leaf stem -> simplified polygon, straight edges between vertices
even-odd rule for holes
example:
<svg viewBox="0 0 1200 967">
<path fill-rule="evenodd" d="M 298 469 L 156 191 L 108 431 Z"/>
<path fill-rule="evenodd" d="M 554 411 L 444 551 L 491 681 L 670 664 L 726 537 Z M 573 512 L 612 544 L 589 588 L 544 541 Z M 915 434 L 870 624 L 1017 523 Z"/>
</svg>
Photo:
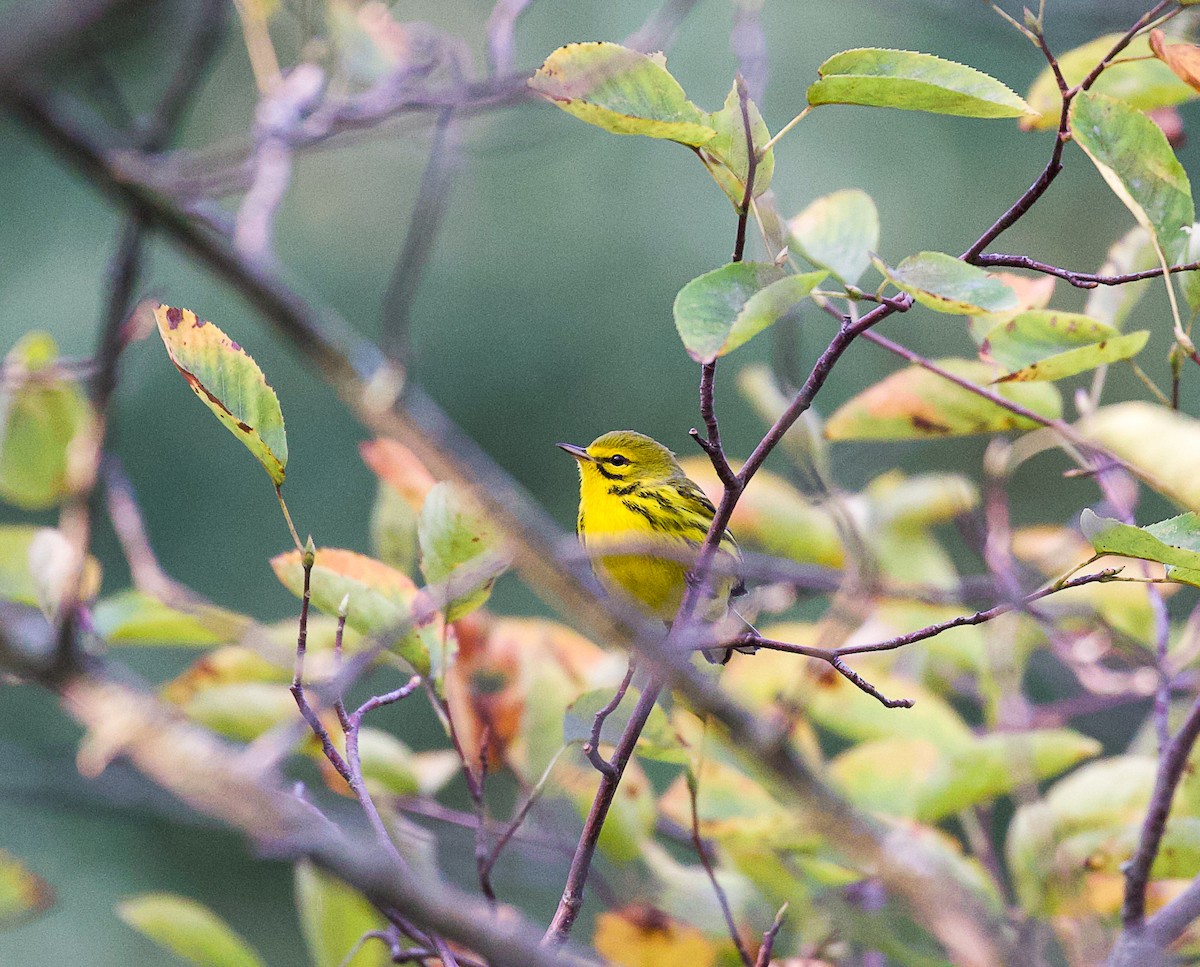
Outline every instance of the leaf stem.
<svg viewBox="0 0 1200 967">
<path fill-rule="evenodd" d="M 760 160 L 773 148 L 778 141 L 788 133 L 806 117 L 813 109 L 814 105 L 808 105 L 797 115 L 785 125 L 760 148 L 756 152 L 757 159 Z"/>
<path fill-rule="evenodd" d="M 275 491 L 289 531 L 294 543 L 296 549 L 303 554 L 304 552 L 304 547 L 295 528 L 290 514 L 281 492 L 281 485 L 275 484 Z"/>
</svg>

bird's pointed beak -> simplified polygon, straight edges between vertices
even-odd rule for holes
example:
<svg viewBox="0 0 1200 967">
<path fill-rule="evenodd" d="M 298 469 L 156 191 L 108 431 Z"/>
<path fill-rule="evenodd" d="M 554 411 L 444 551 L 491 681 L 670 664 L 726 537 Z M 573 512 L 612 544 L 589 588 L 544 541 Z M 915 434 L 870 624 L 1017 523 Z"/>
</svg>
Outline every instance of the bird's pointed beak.
<svg viewBox="0 0 1200 967">
<path fill-rule="evenodd" d="M 561 449 L 581 462 L 588 462 L 595 463 L 594 458 L 588 454 L 587 450 L 583 447 L 567 443 L 559 443 L 555 444 Z"/>
</svg>

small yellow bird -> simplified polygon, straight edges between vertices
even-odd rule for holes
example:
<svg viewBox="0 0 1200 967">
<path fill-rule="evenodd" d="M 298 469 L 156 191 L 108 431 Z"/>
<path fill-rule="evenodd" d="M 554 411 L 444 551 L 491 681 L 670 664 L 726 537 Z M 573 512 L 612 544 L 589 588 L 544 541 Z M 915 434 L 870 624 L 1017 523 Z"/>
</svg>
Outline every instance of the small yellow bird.
<svg viewBox="0 0 1200 967">
<path fill-rule="evenodd" d="M 699 486 L 687 477 L 670 450 L 644 434 L 622 429 L 601 435 L 586 448 L 566 443 L 556 444 L 578 461 L 581 481 L 577 536 L 592 556 L 593 571 L 608 589 L 632 598 L 644 611 L 669 623 L 675 617 L 686 589 L 688 570 L 715 517 L 715 508 Z M 719 621 L 730 612 L 729 598 L 746 592 L 743 582 L 731 572 L 742 559 L 734 536 L 727 529 L 720 540 L 719 553 L 733 559 L 734 567 L 713 581 L 712 597 L 701 613 L 707 621 Z M 660 543 L 672 553 L 662 558 L 651 553 L 596 554 L 613 545 L 654 545 Z M 730 656 L 729 649 L 712 649 L 704 653 L 711 662 L 725 662 Z"/>
</svg>

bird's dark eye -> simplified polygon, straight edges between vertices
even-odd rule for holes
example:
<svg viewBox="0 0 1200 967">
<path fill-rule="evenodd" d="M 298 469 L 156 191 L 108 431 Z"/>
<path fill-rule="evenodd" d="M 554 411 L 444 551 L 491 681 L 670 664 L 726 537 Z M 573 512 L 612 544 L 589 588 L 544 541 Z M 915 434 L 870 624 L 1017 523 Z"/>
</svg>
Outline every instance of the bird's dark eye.
<svg viewBox="0 0 1200 967">
<path fill-rule="evenodd" d="M 616 454 L 609 459 L 609 463 L 614 467 L 619 467 L 628 465 L 629 461 L 626 457 L 620 454 Z"/>
</svg>

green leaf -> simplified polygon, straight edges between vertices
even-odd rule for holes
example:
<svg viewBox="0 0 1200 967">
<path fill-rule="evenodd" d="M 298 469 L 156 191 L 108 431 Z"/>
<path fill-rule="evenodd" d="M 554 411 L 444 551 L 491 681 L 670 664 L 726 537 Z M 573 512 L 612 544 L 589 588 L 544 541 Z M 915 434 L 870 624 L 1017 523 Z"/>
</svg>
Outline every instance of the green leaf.
<svg viewBox="0 0 1200 967">
<path fill-rule="evenodd" d="M 329 614 L 336 615 L 346 594 L 350 596 L 346 625 L 367 635 L 393 628 L 410 619 L 412 606 L 418 594 L 415 584 L 406 575 L 378 561 L 352 551 L 320 547 L 317 551 L 311 578 L 311 598 L 313 606 Z M 430 672 L 430 649 L 441 647 L 440 621 L 432 621 L 401 634 L 394 645 L 399 653 L 420 675 Z M 279 581 L 299 598 L 303 592 L 303 568 L 300 551 L 290 551 L 272 558 L 271 565 Z"/>
<path fill-rule="evenodd" d="M 704 145 L 718 134 L 708 116 L 688 100 L 682 88 L 668 71 L 662 54 L 646 54 L 611 43 L 577 43 L 564 46 L 550 54 L 528 83 L 533 90 L 570 114 L 612 133 L 638 135 L 670 140 L 691 146 Z"/>
<path fill-rule="evenodd" d="M 0 931 L 15 927 L 39 916 L 54 904 L 54 893 L 48 884 L 9 853 L 0 849 Z"/>
<path fill-rule="evenodd" d="M 188 898 L 166 893 L 150 893 L 127 899 L 117 907 L 118 916 L 128 925 L 172 953 L 198 967 L 264 967 L 261 958 L 226 922 L 206 907 Z"/>
<path fill-rule="evenodd" d="M 1005 118 L 1020 117 L 1031 113 L 1024 101 L 1005 85 L 985 73 L 958 63 L 927 54 L 909 51 L 865 48 L 844 51 L 826 60 L 817 70 L 821 79 L 809 87 L 807 96 L 809 105 L 833 103 L 895 108 L 978 118 Z"/>
<path fill-rule="evenodd" d="M 1136 110 L 1145 111 L 1176 105 L 1195 98 L 1197 93 L 1178 78 L 1166 65 L 1152 57 L 1147 36 L 1142 35 L 1131 42 L 1123 51 L 1120 59 L 1105 69 L 1090 89 L 1093 93 L 1104 94 L 1124 102 Z M 1061 110 L 1061 96 L 1056 77 L 1048 65 L 1039 75 L 1027 94 L 1027 101 L 1035 116 L 1022 120 L 1021 127 L 1028 130 L 1054 129 L 1059 125 Z M 1097 38 L 1058 57 L 1059 67 L 1068 86 L 1077 85 L 1111 50 L 1123 35 L 1112 33 Z"/>
<path fill-rule="evenodd" d="M 193 647 L 208 647 L 237 639 L 253 624 L 250 618 L 215 607 L 201 605 L 190 611 L 178 609 L 140 591 L 127 590 L 95 602 L 92 612 L 92 623 L 99 634 L 111 645 L 159 645 Z"/>
<path fill-rule="evenodd" d="M 223 424 L 246 446 L 267 472 L 277 487 L 283 483 L 288 455 L 283 417 L 276 394 L 253 359 L 214 324 L 201 320 L 189 310 L 159 305 L 155 310 L 158 331 L 172 361 L 195 393 Z"/>
<path fill-rule="evenodd" d="M 806 297 L 827 274 L 823 271 L 787 276 L 773 264 L 738 261 L 693 279 L 679 291 L 674 303 L 674 315 L 676 327 L 687 351 L 697 362 L 708 363 L 734 350 L 777 321 Z"/>
<path fill-rule="evenodd" d="M 496 554 L 503 548 L 500 534 L 471 497 L 453 483 L 443 482 L 434 486 L 427 494 L 417 524 L 421 569 L 427 581 L 432 584 L 450 583 L 455 575 L 465 573 L 464 566 L 486 555 Z M 470 580 L 463 587 L 455 586 L 455 596 L 447 608 L 447 620 L 457 620 L 479 607 L 488 599 L 496 574 L 488 570 L 478 581 Z"/>
<path fill-rule="evenodd" d="M 1052 916 L 1061 908 L 1077 908 L 1085 889 L 1085 875 L 1092 847 L 1066 849 L 1073 839 L 1078 845 L 1081 835 L 1097 831 L 1105 835 L 1121 836 L 1126 827 L 1140 827 L 1155 782 L 1156 760 L 1149 756 L 1118 756 L 1086 764 L 1051 786 L 1043 800 L 1019 807 L 1010 826 L 1006 844 L 1008 863 L 1022 908 L 1037 915 Z"/>
<path fill-rule="evenodd" d="M 1089 291 L 1084 310 L 1085 314 L 1119 329 L 1144 295 L 1152 280 L 1144 279 L 1120 285 L 1100 285 Z M 1109 276 L 1127 275 L 1158 267 L 1159 263 L 1149 233 L 1139 225 L 1135 225 L 1109 248 L 1105 261 L 1098 274 Z M 1189 282 L 1198 278 L 1196 273 L 1185 273 L 1180 276 L 1182 286 L 1187 294 Z M 1184 261 L 1193 261 L 1189 254 Z"/>
<path fill-rule="evenodd" d="M 684 763 L 688 761 L 689 750 L 671 726 L 666 714 L 658 704 L 652 710 L 636 746 L 636 752 L 644 758 L 667 762 Z M 596 713 L 613 698 L 614 688 L 603 688 L 586 692 L 568 706 L 563 722 L 563 740 L 565 744 L 589 742 Z M 624 731 L 641 691 L 635 688 L 630 688 L 618 708 L 608 715 L 601 728 L 600 741 L 606 745 L 615 745 Z"/>
<path fill-rule="evenodd" d="M 256 681 L 222 683 L 199 689 L 182 703 L 181 709 L 188 718 L 223 736 L 239 742 L 249 742 L 282 724 L 298 720 L 300 714 L 287 684 Z"/>
<path fill-rule="evenodd" d="M 1135 469 L 1138 476 L 1159 492 L 1176 502 L 1184 509 L 1200 511 L 1200 421 L 1156 404 L 1142 401 L 1131 401 L 1098 408 L 1077 426 L 1085 436 L 1108 449 Z"/>
<path fill-rule="evenodd" d="M 1120 101 L 1090 92 L 1082 92 L 1071 102 L 1070 127 L 1073 138 L 1091 159 L 1108 185 L 1131 212 L 1139 225 L 1155 235 L 1167 259 L 1173 262 L 1186 252 L 1195 213 L 1189 180 L 1162 131 L 1149 117 Z"/>
<path fill-rule="evenodd" d="M 816 199 L 803 211 L 788 222 L 792 246 L 798 254 L 815 266 L 827 269 L 844 283 L 855 284 L 871 263 L 871 254 L 878 248 L 880 232 L 879 216 L 875 204 L 867 193 L 854 189 L 845 189 Z"/>
<path fill-rule="evenodd" d="M 0 431 L 3 435 L 0 450 L 0 497 L 24 510 L 42 510 L 56 505 L 68 494 L 68 448 L 77 437 L 91 428 L 94 415 L 86 397 L 75 383 L 56 374 L 57 344 L 44 332 L 31 332 L 22 337 L 6 357 L 4 363 L 6 374 L 0 397 Z"/>
<path fill-rule="evenodd" d="M 918 366 L 912 366 L 892 374 L 851 399 L 831 416 L 825 427 L 826 436 L 831 440 L 908 439 L 947 437 L 1030 429 L 1039 425 Z M 990 388 L 999 395 L 1048 419 L 1058 419 L 1061 415 L 1061 399 L 1054 385 L 1042 383 L 1009 383 Z M 993 367 L 979 360 L 938 360 L 936 364 L 954 375 L 984 387 L 999 375 Z"/>
<path fill-rule="evenodd" d="M 716 136 L 704 144 L 700 152 L 713 178 L 739 211 L 744 200 L 749 157 L 740 99 L 736 81 L 720 110 L 708 115 L 708 122 L 716 132 Z M 774 169 L 774 153 L 773 148 L 756 163 L 753 197 L 757 198 L 770 187 Z M 747 113 L 750 121 L 751 133 L 756 152 L 770 140 L 770 132 L 754 102 L 747 99 Z"/>
<path fill-rule="evenodd" d="M 301 928 L 314 967 L 381 967 L 391 961 L 386 946 L 378 942 L 366 943 L 348 963 L 345 958 L 365 932 L 384 928 L 385 924 L 381 916 L 367 899 L 341 881 L 318 869 L 310 861 L 302 861 L 295 866 L 295 893 Z"/>
<path fill-rule="evenodd" d="M 873 260 L 878 270 L 900 289 L 910 294 L 921 304 L 938 312 L 959 315 L 972 315 L 1009 312 L 1019 307 L 1018 295 L 1011 288 L 979 268 L 941 252 L 921 252 L 906 258 L 893 269 L 877 259 Z"/>
<path fill-rule="evenodd" d="M 975 738 L 970 747 L 949 757 L 943 770 L 919 792 L 916 818 L 930 822 L 938 821 L 973 805 L 990 801 L 1029 783 L 1053 777 L 1084 760 L 1099 755 L 1103 748 L 1097 740 L 1068 729 L 1054 729 L 1015 733 L 995 733 Z"/>
<path fill-rule="evenodd" d="M 1051 381 L 1068 377 L 1114 361 L 1130 358 L 1143 348 L 1149 336 L 1145 330 L 1121 336 L 1113 327 L 1084 315 L 1048 310 L 1031 310 L 997 325 L 987 332 L 980 346 L 981 355 L 996 361 L 1011 371 L 996 382 L 1023 381 Z"/>
<path fill-rule="evenodd" d="M 1080 527 L 1097 552 L 1114 554 L 1168 565 L 1167 576 L 1175 580 L 1200 587 L 1200 515 L 1191 512 L 1141 528 L 1126 524 L 1114 519 L 1100 517 L 1087 508 L 1081 514 Z"/>
<path fill-rule="evenodd" d="M 972 740 L 971 730 L 956 711 L 940 696 L 911 681 L 872 673 L 862 672 L 883 694 L 914 699 L 913 708 L 900 710 L 888 709 L 839 676 L 823 683 L 807 697 L 805 711 L 813 723 L 854 742 L 884 738 L 909 738 L 926 740 L 944 753 L 968 747 Z M 852 655 L 847 660 L 852 665 L 861 659 Z"/>
</svg>

